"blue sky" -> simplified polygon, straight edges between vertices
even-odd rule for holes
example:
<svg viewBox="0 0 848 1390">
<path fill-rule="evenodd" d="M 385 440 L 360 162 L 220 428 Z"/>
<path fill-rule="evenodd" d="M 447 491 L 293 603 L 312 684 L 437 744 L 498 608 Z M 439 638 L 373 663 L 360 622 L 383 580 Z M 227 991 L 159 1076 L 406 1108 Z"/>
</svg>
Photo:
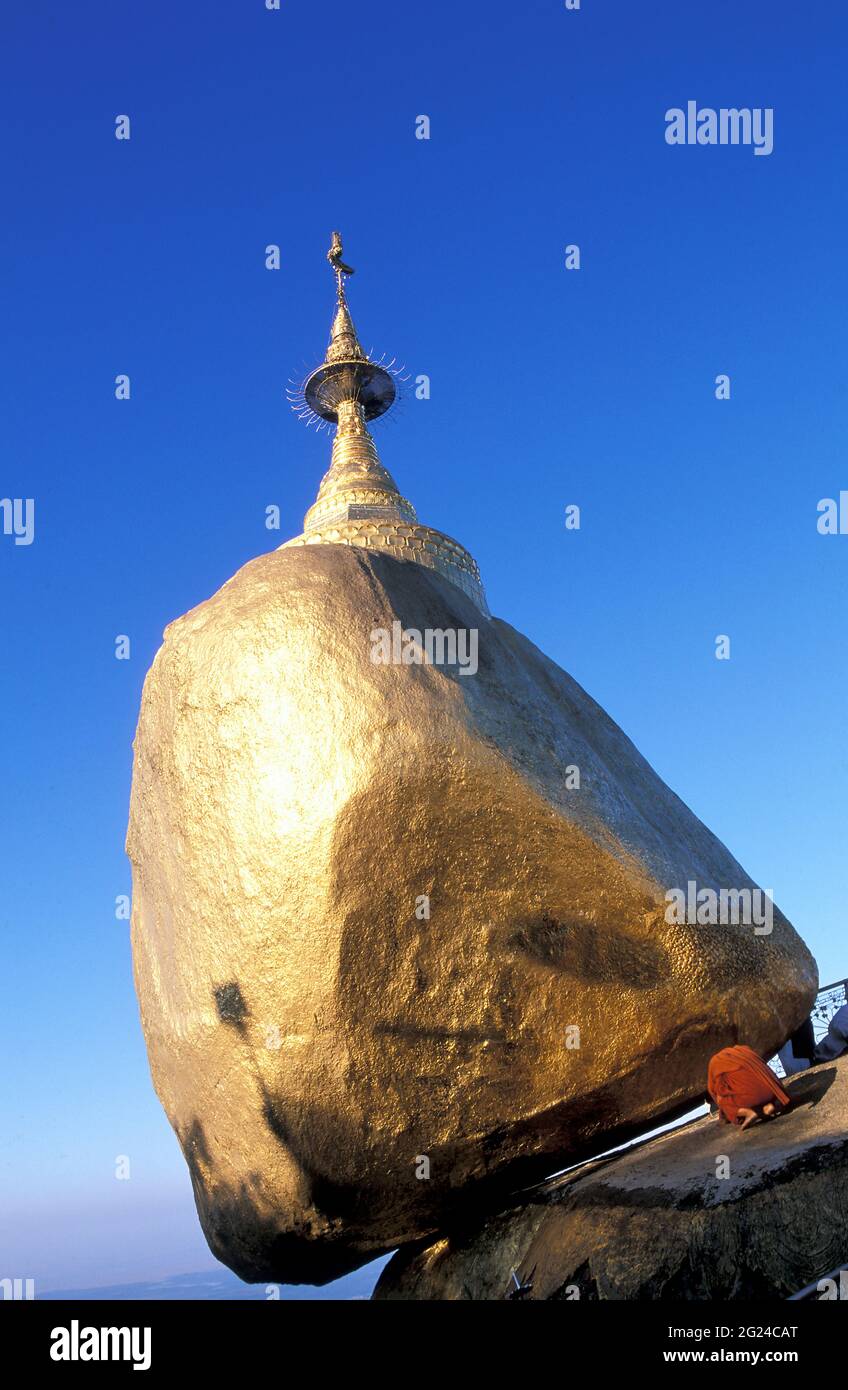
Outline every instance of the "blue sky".
<svg viewBox="0 0 848 1390">
<path fill-rule="evenodd" d="M 813 948 L 825 980 L 848 974 L 842 906 L 846 896 L 846 537 L 817 534 L 817 502 L 846 488 L 845 9 L 833 0 L 712 0 L 711 4 L 585 0 L 577 13 L 557 1 L 349 5 L 287 0 L 273 13 L 260 0 L 27 7 L 18 0 L 5 11 L 1 93 L 5 216 L 0 223 L 4 334 L 1 496 L 35 498 L 35 542 L 19 547 L 0 534 L 3 851 L 0 903 L 5 1067 L 0 1072 L 0 1246 L 11 1273 L 63 1288 L 163 1276 L 210 1265 L 178 1148 L 151 1088 L 132 986 L 127 926 L 113 912 L 131 877 L 123 850 L 134 730 L 142 683 L 166 623 L 210 595 L 248 559 L 296 533 L 328 461 L 328 438 L 307 432 L 288 410 L 284 385 L 323 354 L 333 303 L 325 250 L 336 225 L 357 273 L 349 297 L 364 342 L 431 376 L 431 400 L 406 399 L 376 432 L 383 460 L 424 521 L 458 537 L 479 560 L 491 606 L 573 674 L 624 728 L 657 770 L 774 896 Z M 702 106 L 773 107 L 775 151 L 666 145 L 664 112 L 692 98 Z M 565 532 L 564 508 L 581 505 L 582 530 Z M 267 505 L 281 507 L 281 535 L 264 530 Z M 564 247 L 580 244 L 582 269 L 564 270 Z M 131 375 L 131 400 L 114 400 L 116 374 Z M 264 269 L 266 244 L 282 247 L 281 270 Z M 131 661 L 114 659 L 116 635 L 131 636 Z M 718 633 L 731 635 L 731 661 L 715 661 Z M 731 400 L 714 399 L 717 374 L 731 375 Z M 116 115 L 131 116 L 131 140 L 115 141 Z M 131 1157 L 131 1181 L 113 1177 L 118 1154 Z M 415 140 L 417 115 L 431 116 L 431 140 Z"/>
</svg>

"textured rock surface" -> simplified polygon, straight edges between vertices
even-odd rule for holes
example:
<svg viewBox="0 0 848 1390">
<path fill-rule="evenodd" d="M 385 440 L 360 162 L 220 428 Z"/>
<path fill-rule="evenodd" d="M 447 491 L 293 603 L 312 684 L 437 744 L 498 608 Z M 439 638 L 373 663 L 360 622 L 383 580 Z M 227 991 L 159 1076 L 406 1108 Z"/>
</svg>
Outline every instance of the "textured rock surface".
<svg viewBox="0 0 848 1390">
<path fill-rule="evenodd" d="M 399 1252 L 385 1268 L 373 1297 L 380 1299 L 504 1299 L 513 1269 L 533 1286 L 527 1297 L 537 1299 L 704 1299 L 785 1298 L 843 1263 L 848 1255 L 848 1058 L 798 1075 L 788 1087 L 799 1108 L 778 1120 L 741 1132 L 707 1118 L 636 1147 L 622 1157 L 591 1164 L 539 1193 L 527 1204 L 416 1252 Z M 729 1177 L 717 1177 L 720 1156 L 727 1156 Z"/>
<path fill-rule="evenodd" d="M 574 1158 L 596 1152 L 701 1093 L 710 1052 L 742 1035 L 762 1052 L 778 1046 L 802 1019 L 816 990 L 815 963 L 779 911 L 770 938 L 743 927 L 667 926 L 663 893 L 692 879 L 714 889 L 752 885 L 730 853 L 664 785 L 621 731 L 574 681 L 506 623 L 485 619 L 462 592 L 426 568 L 343 546 L 314 545 L 277 551 L 250 562 L 212 598 L 170 626 L 146 682 L 136 743 L 128 851 L 133 863 L 133 946 L 137 987 L 154 1082 L 189 1163 L 202 1224 L 215 1254 L 246 1278 L 323 1281 L 379 1252 L 435 1232 L 459 1206 L 466 1213 Z M 455 667 L 374 665 L 370 630 L 397 620 L 407 628 L 479 628 L 479 671 L 462 677 Z M 567 790 L 566 767 L 580 768 L 581 788 Z M 416 899 L 427 894 L 431 919 L 416 919 Z M 565 1048 L 566 1029 L 580 1027 L 580 1049 Z M 430 1160 L 430 1179 L 418 1178 L 420 1155 Z"/>
</svg>

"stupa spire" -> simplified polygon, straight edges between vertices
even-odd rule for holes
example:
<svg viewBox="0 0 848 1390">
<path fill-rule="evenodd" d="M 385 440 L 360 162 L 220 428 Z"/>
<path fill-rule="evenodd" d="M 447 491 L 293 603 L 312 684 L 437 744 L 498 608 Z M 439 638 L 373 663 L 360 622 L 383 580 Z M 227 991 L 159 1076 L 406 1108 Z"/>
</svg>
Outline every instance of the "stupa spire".
<svg viewBox="0 0 848 1390">
<path fill-rule="evenodd" d="M 396 389 L 393 374 L 380 363 L 372 362 L 362 349 L 347 302 L 344 282 L 355 270 L 342 261 L 343 248 L 340 233 L 334 232 L 327 257 L 336 277 L 336 311 L 324 362 L 309 375 L 303 389 L 304 401 L 314 414 L 336 426 L 330 469 L 323 478 L 316 502 L 304 519 L 306 533 L 332 522 L 364 515 L 361 507 L 380 508 L 379 515 L 414 523 L 417 517 L 411 503 L 402 497 L 391 475 L 382 465 L 366 423 L 387 411 L 395 401 Z"/>
<path fill-rule="evenodd" d="M 304 533 L 286 544 L 339 543 L 387 549 L 395 558 L 419 563 L 436 570 L 471 596 L 484 613 L 489 613 L 475 561 L 462 546 L 441 533 L 420 525 L 413 504 L 401 494 L 389 471 L 382 465 L 367 423 L 389 410 L 396 398 L 395 377 L 390 367 L 371 359 L 362 349 L 347 301 L 345 281 L 356 272 L 342 260 L 343 248 L 340 234 L 334 231 L 327 257 L 336 278 L 336 311 L 324 360 L 308 377 L 295 399 L 296 407 L 309 418 L 319 417 L 335 427 L 331 464 L 320 485 L 316 501 L 304 517 Z"/>
<path fill-rule="evenodd" d="M 326 256 L 336 274 L 337 294 L 337 308 L 325 361 L 364 360 L 366 356 L 361 347 L 347 303 L 344 285 L 345 278 L 354 274 L 355 270 L 342 261 L 343 246 L 340 233 L 336 230 L 332 235 L 331 246 Z"/>
</svg>

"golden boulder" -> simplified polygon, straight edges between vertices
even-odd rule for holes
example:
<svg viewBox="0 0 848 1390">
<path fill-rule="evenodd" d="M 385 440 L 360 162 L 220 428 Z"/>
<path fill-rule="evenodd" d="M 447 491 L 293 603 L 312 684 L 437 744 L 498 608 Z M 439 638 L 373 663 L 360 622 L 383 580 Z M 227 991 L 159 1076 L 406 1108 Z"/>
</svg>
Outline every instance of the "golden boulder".
<svg viewBox="0 0 848 1390">
<path fill-rule="evenodd" d="M 136 742 L 128 849 L 133 865 L 132 935 L 136 981 L 154 1083 L 188 1160 L 201 1222 L 214 1253 L 247 1280 L 324 1281 L 388 1249 L 436 1233 L 450 1220 L 652 1124 L 700 1096 L 709 1054 L 739 1036 L 765 1054 L 780 1045 L 803 1018 L 817 989 L 815 963 L 787 920 L 765 900 L 730 853 L 659 779 L 621 730 L 573 680 L 509 625 L 489 616 L 474 561 L 458 543 L 421 524 L 377 458 L 366 422 L 392 402 L 389 374 L 361 353 L 344 297 L 344 268 L 332 262 L 338 278 L 337 315 L 326 360 L 305 384 L 306 405 L 337 424 L 333 461 L 302 537 L 247 564 L 212 598 L 170 625 L 146 681 Z M 696 884 L 699 921 L 669 903 Z"/>
</svg>

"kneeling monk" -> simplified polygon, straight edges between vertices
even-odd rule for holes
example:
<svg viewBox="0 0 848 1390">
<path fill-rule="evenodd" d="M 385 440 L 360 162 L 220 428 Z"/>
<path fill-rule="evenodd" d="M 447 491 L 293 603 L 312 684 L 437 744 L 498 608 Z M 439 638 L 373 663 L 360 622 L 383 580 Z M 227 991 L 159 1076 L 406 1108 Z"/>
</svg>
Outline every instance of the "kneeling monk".
<svg viewBox="0 0 848 1390">
<path fill-rule="evenodd" d="M 771 1070 L 749 1046 L 735 1045 L 724 1049 L 713 1056 L 708 1067 L 708 1092 L 718 1107 L 722 1119 L 745 1129 L 758 1118 L 771 1118 L 792 1106 L 791 1099 Z"/>
</svg>

